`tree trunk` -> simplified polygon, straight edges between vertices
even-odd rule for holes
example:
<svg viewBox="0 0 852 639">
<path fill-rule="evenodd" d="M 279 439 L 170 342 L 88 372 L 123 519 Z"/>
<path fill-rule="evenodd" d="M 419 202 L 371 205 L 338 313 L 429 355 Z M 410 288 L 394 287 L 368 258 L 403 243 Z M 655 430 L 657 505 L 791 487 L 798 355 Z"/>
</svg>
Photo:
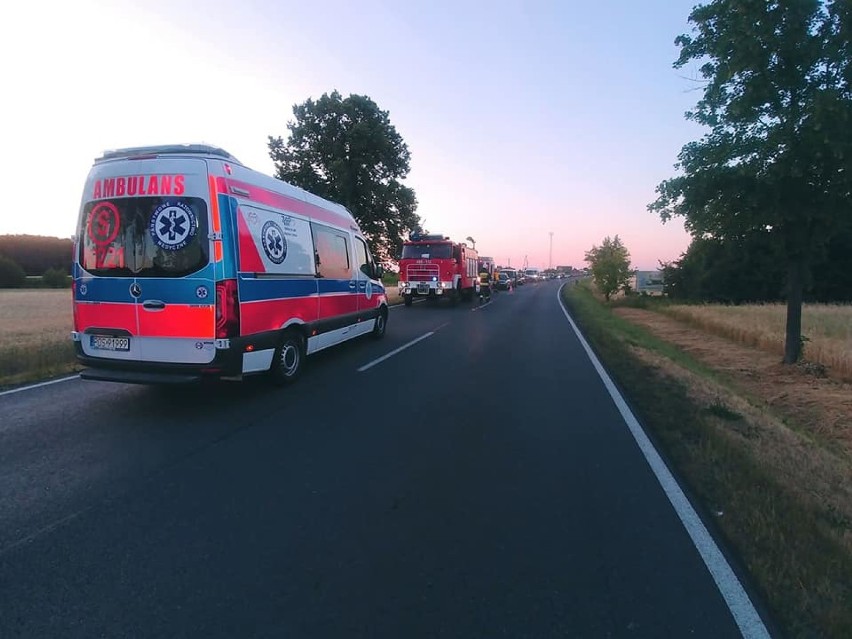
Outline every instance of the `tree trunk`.
<svg viewBox="0 0 852 639">
<path fill-rule="evenodd" d="M 794 259 L 789 263 L 788 272 L 788 289 L 787 304 L 785 350 L 783 362 L 787 364 L 797 363 L 801 355 L 801 321 L 802 311 L 804 263 L 801 259 Z"/>
</svg>

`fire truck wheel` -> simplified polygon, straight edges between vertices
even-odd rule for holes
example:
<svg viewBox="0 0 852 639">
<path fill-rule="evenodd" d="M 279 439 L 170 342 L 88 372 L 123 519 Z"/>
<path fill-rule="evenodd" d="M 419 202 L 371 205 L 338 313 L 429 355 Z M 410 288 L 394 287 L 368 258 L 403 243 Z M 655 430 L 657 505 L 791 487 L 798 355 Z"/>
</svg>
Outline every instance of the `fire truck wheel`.
<svg viewBox="0 0 852 639">
<path fill-rule="evenodd" d="M 450 295 L 450 301 L 452 306 L 456 306 L 459 302 L 461 297 L 461 290 L 458 286 Z"/>
<path fill-rule="evenodd" d="M 272 364 L 269 372 L 271 380 L 277 385 L 285 385 L 294 382 L 302 372 L 305 358 L 305 346 L 303 336 L 294 330 L 287 330 L 283 334 L 280 344 L 275 351 Z"/>
<path fill-rule="evenodd" d="M 373 330 L 371 334 L 375 339 L 379 339 L 383 338 L 386 332 L 388 313 L 387 308 L 382 308 L 377 317 Z"/>
<path fill-rule="evenodd" d="M 405 306 L 411 306 L 413 302 L 413 297 L 411 294 L 407 294 L 403 296 L 404 298 L 404 302 Z"/>
</svg>

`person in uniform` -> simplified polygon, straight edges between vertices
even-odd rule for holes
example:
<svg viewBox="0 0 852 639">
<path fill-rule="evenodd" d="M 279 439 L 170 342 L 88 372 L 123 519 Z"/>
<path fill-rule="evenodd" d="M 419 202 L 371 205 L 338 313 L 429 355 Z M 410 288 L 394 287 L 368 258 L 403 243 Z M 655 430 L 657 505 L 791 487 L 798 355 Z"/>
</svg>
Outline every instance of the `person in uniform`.
<svg viewBox="0 0 852 639">
<path fill-rule="evenodd" d="M 480 269 L 479 278 L 479 295 L 480 303 L 490 300 L 491 297 L 492 283 L 491 275 L 486 266 L 483 265 Z"/>
</svg>

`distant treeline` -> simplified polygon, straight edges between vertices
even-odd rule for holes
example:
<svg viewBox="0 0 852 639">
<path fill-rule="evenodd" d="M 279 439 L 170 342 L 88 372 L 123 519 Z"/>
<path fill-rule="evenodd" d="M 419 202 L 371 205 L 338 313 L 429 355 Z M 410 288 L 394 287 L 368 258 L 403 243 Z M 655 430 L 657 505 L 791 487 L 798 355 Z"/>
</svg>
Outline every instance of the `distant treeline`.
<svg viewBox="0 0 852 639">
<path fill-rule="evenodd" d="M 69 238 L 64 238 L 30 235 L 0 235 L 0 255 L 20 266 L 27 276 L 40 276 L 49 270 L 59 270 L 70 274 L 73 248 L 73 241 Z"/>
<path fill-rule="evenodd" d="M 666 292 L 672 299 L 726 303 L 771 302 L 785 300 L 786 262 L 776 242 L 766 233 L 754 233 L 734 240 L 724 241 L 712 238 L 695 238 L 679 260 L 662 264 Z M 808 271 L 805 287 L 805 302 L 852 302 L 852 230 L 834 237 Z"/>
</svg>

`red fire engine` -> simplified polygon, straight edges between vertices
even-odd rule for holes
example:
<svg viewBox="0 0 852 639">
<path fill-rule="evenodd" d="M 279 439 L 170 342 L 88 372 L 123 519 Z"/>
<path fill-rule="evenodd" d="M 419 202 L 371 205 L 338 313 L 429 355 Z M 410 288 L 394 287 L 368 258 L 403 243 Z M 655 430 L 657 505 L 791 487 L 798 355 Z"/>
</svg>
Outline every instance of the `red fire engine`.
<svg viewBox="0 0 852 639">
<path fill-rule="evenodd" d="M 478 256 L 476 251 L 464 243 L 454 243 L 449 237 L 438 234 L 412 234 L 408 241 L 404 242 L 399 267 L 399 293 L 403 298 L 406 306 L 411 305 L 415 296 L 423 296 L 430 300 L 438 300 L 442 297 L 447 297 L 454 305 L 460 300 L 469 301 L 474 295 L 478 279 Z"/>
</svg>

